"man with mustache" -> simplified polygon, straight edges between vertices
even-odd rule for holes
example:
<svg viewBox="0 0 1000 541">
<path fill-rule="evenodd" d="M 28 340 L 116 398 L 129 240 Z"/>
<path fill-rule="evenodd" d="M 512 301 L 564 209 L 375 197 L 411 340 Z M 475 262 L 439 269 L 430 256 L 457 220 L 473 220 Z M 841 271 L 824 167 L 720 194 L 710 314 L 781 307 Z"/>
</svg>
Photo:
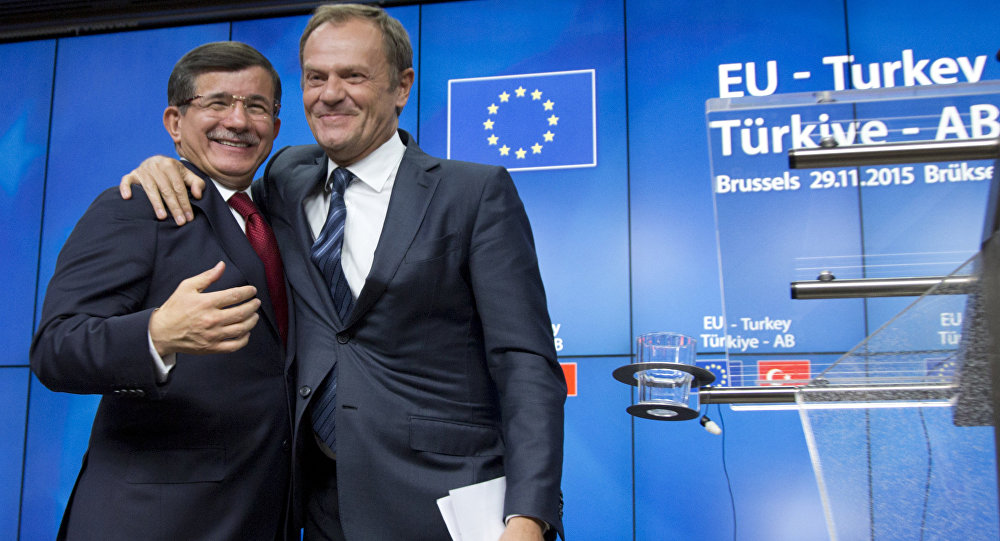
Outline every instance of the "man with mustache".
<svg viewBox="0 0 1000 541">
<path fill-rule="evenodd" d="M 41 382 L 54 391 L 103 395 L 95 418 L 87 453 L 64 515 L 58 540 L 155 540 L 274 541 L 284 537 L 290 475 L 291 406 L 285 378 L 285 344 L 289 333 L 288 300 L 280 257 L 270 229 L 246 193 L 258 167 L 268 155 L 279 128 L 280 79 L 268 60 L 253 48 L 238 42 L 217 42 L 194 48 L 178 61 L 169 78 L 163 123 L 187 169 L 204 181 L 203 197 L 193 205 L 193 220 L 183 228 L 158 220 L 144 201 L 124 201 L 111 189 L 99 196 L 82 217 L 62 249 L 45 297 L 41 322 L 31 347 L 31 366 Z"/>
</svg>

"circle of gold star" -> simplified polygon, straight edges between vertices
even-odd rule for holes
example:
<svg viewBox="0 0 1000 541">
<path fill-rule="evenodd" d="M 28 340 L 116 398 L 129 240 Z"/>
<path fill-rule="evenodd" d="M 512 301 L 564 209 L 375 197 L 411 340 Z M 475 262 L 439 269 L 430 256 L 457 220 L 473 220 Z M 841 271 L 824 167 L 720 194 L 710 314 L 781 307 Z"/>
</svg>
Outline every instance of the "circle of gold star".
<svg viewBox="0 0 1000 541">
<path fill-rule="evenodd" d="M 484 130 L 490 132 L 487 138 L 488 146 L 496 146 L 501 156 L 510 156 L 512 151 L 517 160 L 526 159 L 528 153 L 540 155 L 544 148 L 544 143 L 554 142 L 555 135 L 551 128 L 558 125 L 559 119 L 554 112 L 554 102 L 550 99 L 542 100 L 543 92 L 537 88 L 530 92 L 522 86 L 518 86 L 512 94 L 505 90 L 497 96 L 500 104 L 511 103 L 510 99 L 527 99 L 530 95 L 530 101 L 539 101 L 543 111 L 550 112 L 546 119 L 549 129 L 541 135 L 541 139 L 536 141 L 528 148 L 520 147 L 515 150 L 500 141 L 494 130 L 495 123 L 494 119 L 499 112 L 501 106 L 494 102 L 487 107 L 488 115 L 487 120 L 483 122 Z"/>
</svg>

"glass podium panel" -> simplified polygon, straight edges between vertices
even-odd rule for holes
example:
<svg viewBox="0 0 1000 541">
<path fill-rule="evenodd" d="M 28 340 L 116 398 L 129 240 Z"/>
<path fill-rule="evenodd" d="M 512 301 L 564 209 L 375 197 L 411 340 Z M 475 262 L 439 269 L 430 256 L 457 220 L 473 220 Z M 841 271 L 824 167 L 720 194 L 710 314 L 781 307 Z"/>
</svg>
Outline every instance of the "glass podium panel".
<svg viewBox="0 0 1000 541">
<path fill-rule="evenodd" d="M 1000 192 L 997 163 L 1000 134 L 1000 81 L 983 83 L 708 100 L 707 115 L 723 300 L 723 325 L 709 341 L 720 345 L 727 360 L 739 361 L 746 390 L 784 389 L 800 412 L 831 539 L 998 539 L 997 474 L 989 368 L 989 336 L 980 287 L 984 271 L 979 245 L 996 230 L 994 202 Z M 736 390 L 718 401 L 741 402 Z M 709 388 L 704 401 L 714 401 Z"/>
<path fill-rule="evenodd" d="M 807 384 L 799 388 L 795 396 L 824 508 L 831 539 L 913 540 L 918 539 L 998 539 L 997 486 L 993 428 L 989 426 L 958 426 L 991 421 L 992 408 L 983 391 L 989 387 L 976 348 L 987 342 L 980 324 L 983 315 L 977 305 L 979 292 L 975 282 L 960 294 L 939 292 L 941 285 L 918 299 Z M 921 349 L 919 330 L 937 325 L 943 314 L 961 323 L 961 339 L 930 349 Z M 954 277 L 979 276 L 979 257 L 975 257 L 953 273 Z M 963 311 L 954 312 L 956 301 L 966 304 Z M 973 399 L 967 407 L 961 404 L 966 396 Z"/>
</svg>

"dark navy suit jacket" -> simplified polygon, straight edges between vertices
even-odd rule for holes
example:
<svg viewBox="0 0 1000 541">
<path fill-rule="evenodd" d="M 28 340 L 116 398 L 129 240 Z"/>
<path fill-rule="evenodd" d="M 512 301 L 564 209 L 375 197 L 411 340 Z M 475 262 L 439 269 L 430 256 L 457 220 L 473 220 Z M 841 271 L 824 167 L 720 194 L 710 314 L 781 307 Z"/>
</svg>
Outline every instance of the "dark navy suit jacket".
<svg viewBox="0 0 1000 541">
<path fill-rule="evenodd" d="M 506 475 L 505 513 L 540 517 L 561 533 L 560 501 L 565 383 L 554 349 L 552 331 L 528 220 L 509 174 L 502 168 L 438 159 L 423 153 L 405 132 L 399 132 L 407 148 L 396 177 L 383 230 L 375 252 L 372 269 L 347 321 L 339 321 L 323 278 L 309 258 L 311 235 L 303 209 L 303 200 L 322 186 L 327 177 L 327 158 L 317 145 L 284 148 L 270 161 L 262 182 L 255 183 L 255 195 L 269 215 L 280 245 L 296 311 L 297 403 L 295 409 L 295 437 L 299 453 L 313 436 L 307 411 L 316 389 L 331 370 L 338 371 L 337 416 L 337 472 L 341 520 L 348 540 L 440 540 L 449 538 L 435 501 L 452 489 Z M 300 457 L 295 461 L 297 480 L 307 475 Z"/>
<path fill-rule="evenodd" d="M 211 181 L 201 201 L 192 200 L 196 219 L 180 228 L 171 221 L 158 221 L 141 192 L 126 202 L 114 188 L 101 194 L 85 213 L 63 247 L 47 291 L 40 324 L 31 348 L 31 366 L 41 382 L 54 391 L 102 395 L 84 462 L 63 519 L 59 539 L 128 540 L 273 540 L 282 534 L 290 475 L 291 408 L 285 376 L 285 353 L 272 313 L 263 266 Z M 225 273 L 208 291 L 253 284 L 262 300 L 261 316 L 246 347 L 234 353 L 201 356 L 179 355 L 167 382 L 158 384 L 146 337 L 150 312 L 165 302 L 182 280 L 207 270 L 221 260 L 226 262 Z"/>
</svg>

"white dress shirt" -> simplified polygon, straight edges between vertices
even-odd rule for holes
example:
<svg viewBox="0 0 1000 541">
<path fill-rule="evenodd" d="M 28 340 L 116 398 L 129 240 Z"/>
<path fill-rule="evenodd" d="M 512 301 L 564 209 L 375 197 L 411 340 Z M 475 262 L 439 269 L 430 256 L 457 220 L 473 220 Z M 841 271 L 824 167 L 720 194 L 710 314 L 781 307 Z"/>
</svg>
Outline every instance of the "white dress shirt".
<svg viewBox="0 0 1000 541">
<path fill-rule="evenodd" d="M 346 187 L 344 197 L 346 212 L 344 235 L 341 260 L 345 277 L 356 300 L 371 269 L 375 252 L 383 227 L 396 175 L 406 148 L 396 132 L 390 139 L 367 156 L 346 168 L 358 179 Z M 314 241 L 319 235 L 328 217 L 330 196 L 327 190 L 305 197 L 304 208 Z M 327 178 L 338 165 L 328 158 Z"/>
</svg>

